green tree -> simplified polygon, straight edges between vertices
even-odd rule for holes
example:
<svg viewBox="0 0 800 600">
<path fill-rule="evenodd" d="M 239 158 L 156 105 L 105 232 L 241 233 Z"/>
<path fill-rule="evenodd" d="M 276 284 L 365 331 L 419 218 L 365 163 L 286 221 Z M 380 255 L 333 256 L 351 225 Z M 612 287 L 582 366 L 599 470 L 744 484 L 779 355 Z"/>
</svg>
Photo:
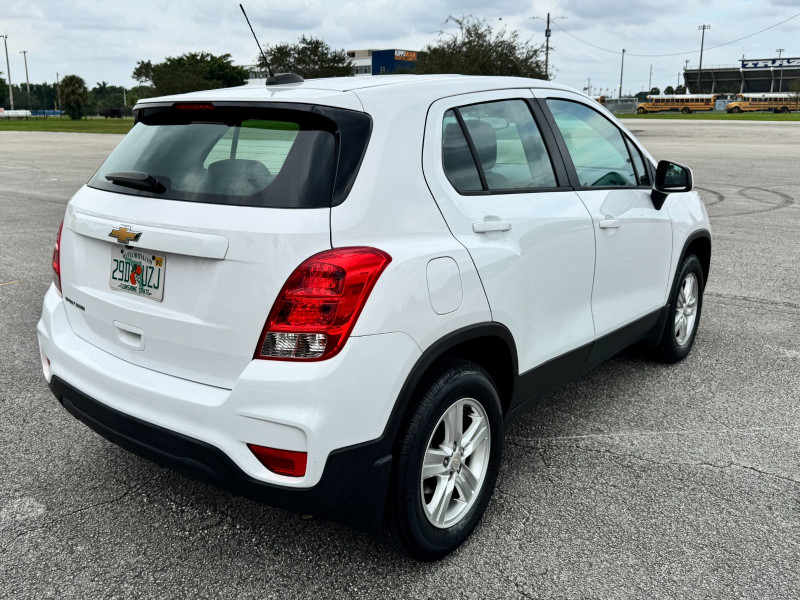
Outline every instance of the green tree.
<svg viewBox="0 0 800 600">
<path fill-rule="evenodd" d="M 678 85 L 675 89 L 675 94 L 685 94 L 687 93 L 685 85 Z"/>
<path fill-rule="evenodd" d="M 177 57 L 167 57 L 163 62 L 154 64 L 150 61 L 139 61 L 132 74 L 133 78 L 143 84 L 151 83 L 156 91 L 156 95 L 165 95 L 243 85 L 248 79 L 247 69 L 233 65 L 230 53 L 219 56 L 204 52 L 198 53 L 187 53 Z"/>
<path fill-rule="evenodd" d="M 675 89 L 671 86 L 667 86 L 664 91 L 664 94 L 669 95 L 675 94 Z"/>
<path fill-rule="evenodd" d="M 662 93 L 661 92 L 660 88 L 656 87 L 652 87 L 649 93 L 651 95 L 659 95 Z"/>
<path fill-rule="evenodd" d="M 73 120 L 79 120 L 84 116 L 89 94 L 85 83 L 83 79 L 76 75 L 67 75 L 60 82 L 59 90 L 61 101 L 61 107 L 69 116 Z"/>
<path fill-rule="evenodd" d="M 8 93 L 7 89 L 8 89 L 6 82 L 4 78 L 0 77 L 0 107 L 4 106 L 5 104 Z M 2 74 L 2 71 L 0 71 L 0 74 Z"/>
<path fill-rule="evenodd" d="M 157 92 L 153 86 L 139 85 L 140 86 L 135 86 L 127 90 L 127 102 L 129 107 L 133 107 L 139 100 L 156 96 Z"/>
<path fill-rule="evenodd" d="M 268 47 L 265 52 L 270 66 L 274 73 L 296 73 L 305 79 L 329 77 L 350 76 L 354 74 L 354 65 L 347 55 L 344 49 L 335 50 L 322 40 L 318 38 L 303 35 L 296 44 L 281 43 Z M 266 68 L 263 57 L 259 56 L 256 61 L 261 68 Z"/>
<path fill-rule="evenodd" d="M 545 79 L 544 65 L 542 60 L 543 46 L 533 46 L 529 41 L 522 41 L 517 30 L 509 32 L 505 28 L 495 31 L 487 21 L 468 15 L 456 18 L 451 16 L 444 23 L 454 23 L 459 29 L 454 33 L 440 32 L 438 40 L 433 44 L 429 44 L 418 56 L 416 72 L 420 74 L 451 73 L 478 75 L 498 75 L 527 77 Z"/>
</svg>

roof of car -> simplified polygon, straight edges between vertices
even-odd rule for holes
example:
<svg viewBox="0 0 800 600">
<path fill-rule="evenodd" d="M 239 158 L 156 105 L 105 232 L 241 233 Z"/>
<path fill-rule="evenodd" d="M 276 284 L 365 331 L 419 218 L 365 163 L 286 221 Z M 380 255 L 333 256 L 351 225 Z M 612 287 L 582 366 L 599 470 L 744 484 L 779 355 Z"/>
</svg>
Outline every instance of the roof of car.
<svg viewBox="0 0 800 600">
<path fill-rule="evenodd" d="M 482 91 L 519 88 L 547 88 L 574 91 L 570 88 L 544 80 L 514 77 L 470 76 L 450 74 L 435 75 L 391 75 L 356 77 L 342 77 L 307 80 L 301 83 L 266 86 L 264 80 L 253 80 L 242 86 L 143 99 L 139 101 L 140 105 L 156 102 L 187 101 L 301 102 L 305 103 L 326 104 L 361 110 L 362 106 L 357 96 L 368 95 L 373 98 L 396 102 L 402 97 L 397 88 L 404 88 L 414 92 L 413 96 L 418 100 L 423 95 L 432 101 L 447 96 Z"/>
</svg>

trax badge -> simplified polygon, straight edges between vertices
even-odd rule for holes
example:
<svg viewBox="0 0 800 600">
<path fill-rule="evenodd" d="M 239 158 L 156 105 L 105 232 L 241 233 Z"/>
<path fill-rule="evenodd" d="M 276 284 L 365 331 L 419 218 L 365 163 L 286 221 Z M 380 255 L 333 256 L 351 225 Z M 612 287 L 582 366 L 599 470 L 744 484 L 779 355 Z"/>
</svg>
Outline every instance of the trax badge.
<svg viewBox="0 0 800 600">
<path fill-rule="evenodd" d="M 132 241 L 138 241 L 141 235 L 141 232 L 136 232 L 128 230 L 128 228 L 124 226 L 120 226 L 119 228 L 113 229 L 109 235 L 109 237 L 115 237 L 119 243 L 126 244 Z"/>
</svg>

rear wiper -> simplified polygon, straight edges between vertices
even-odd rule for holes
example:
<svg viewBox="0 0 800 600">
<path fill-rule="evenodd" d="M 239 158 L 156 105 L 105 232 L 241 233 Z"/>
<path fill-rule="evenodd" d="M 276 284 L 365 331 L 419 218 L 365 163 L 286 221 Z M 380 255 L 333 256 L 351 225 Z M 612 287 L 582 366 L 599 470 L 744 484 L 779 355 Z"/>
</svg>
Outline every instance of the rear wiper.
<svg viewBox="0 0 800 600">
<path fill-rule="evenodd" d="M 162 193 L 166 190 L 165 186 L 158 181 L 151 175 L 146 172 L 115 172 L 105 175 L 106 179 L 117 185 L 128 187 L 135 189 L 158 193 Z"/>
</svg>

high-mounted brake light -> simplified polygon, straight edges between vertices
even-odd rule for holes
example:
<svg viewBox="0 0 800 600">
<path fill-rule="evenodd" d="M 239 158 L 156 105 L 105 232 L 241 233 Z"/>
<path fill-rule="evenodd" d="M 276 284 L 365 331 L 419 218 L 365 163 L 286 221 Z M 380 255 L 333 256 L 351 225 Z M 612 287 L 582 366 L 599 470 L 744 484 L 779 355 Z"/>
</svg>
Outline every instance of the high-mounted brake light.
<svg viewBox="0 0 800 600">
<path fill-rule="evenodd" d="M 60 226 L 52 257 L 53 281 L 59 294 L 62 296 L 60 259 L 60 246 L 63 227 L 63 220 Z"/>
<path fill-rule="evenodd" d="M 180 110 L 200 111 L 209 110 L 214 110 L 215 108 L 214 104 L 210 103 L 178 103 L 174 105 L 175 109 Z"/>
<path fill-rule="evenodd" d="M 391 257 L 381 250 L 365 247 L 352 247 L 324 251 L 306 260 L 291 274 L 272 307 L 255 352 L 255 359 L 294 360 L 322 360 L 334 356 L 344 345 L 379 276 L 391 261 Z"/>
<path fill-rule="evenodd" d="M 307 463 L 307 452 L 291 451 L 259 446 L 254 444 L 247 444 L 249 449 L 264 466 L 271 471 L 278 474 L 296 477 L 301 477 L 305 475 Z"/>
</svg>

